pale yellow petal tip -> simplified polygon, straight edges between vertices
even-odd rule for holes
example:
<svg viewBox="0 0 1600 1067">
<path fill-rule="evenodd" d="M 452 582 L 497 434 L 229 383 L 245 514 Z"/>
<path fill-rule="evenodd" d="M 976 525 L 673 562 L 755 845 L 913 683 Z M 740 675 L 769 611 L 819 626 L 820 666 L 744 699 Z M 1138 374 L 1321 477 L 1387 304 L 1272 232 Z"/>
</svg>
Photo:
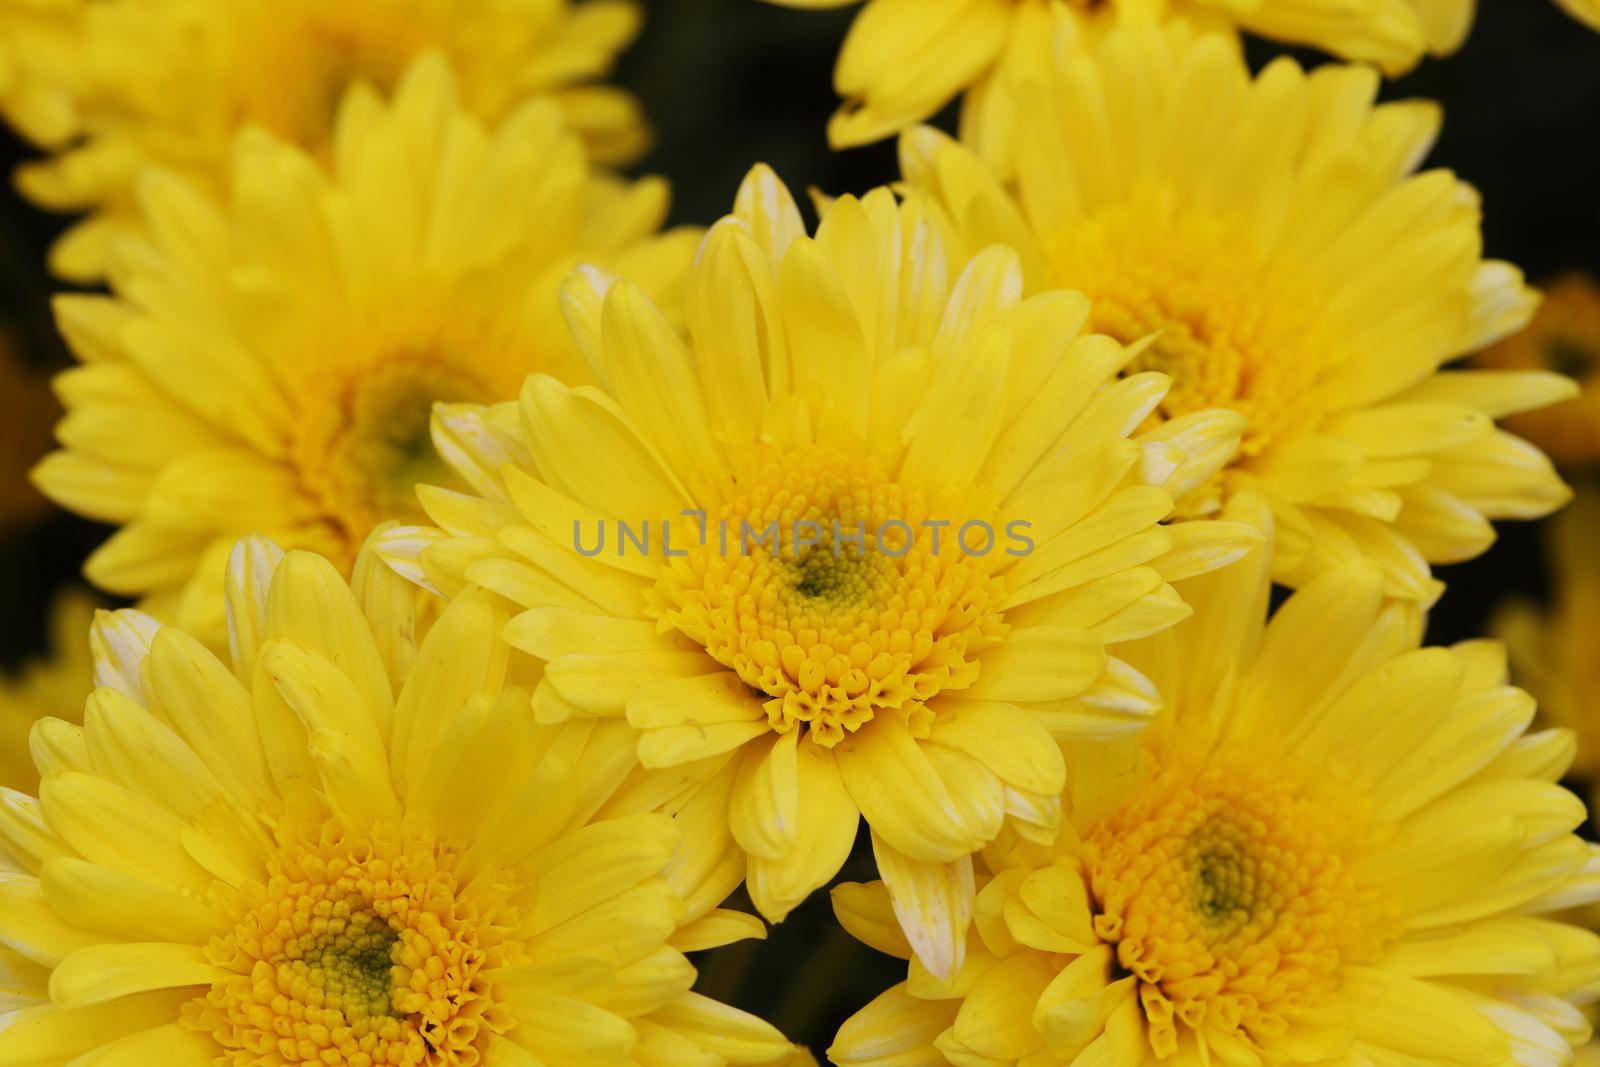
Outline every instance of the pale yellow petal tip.
<svg viewBox="0 0 1600 1067">
<path fill-rule="evenodd" d="M 372 550 L 381 561 L 400 577 L 438 596 L 443 596 L 427 576 L 422 560 L 426 549 L 446 538 L 444 532 L 434 527 L 396 525 L 373 536 Z"/>
<path fill-rule="evenodd" d="M 142 666 L 149 654 L 150 644 L 162 625 L 143 612 L 134 609 L 102 610 L 96 611 L 89 635 L 89 643 L 94 663 L 94 684 L 116 690 L 142 706 L 146 700 L 141 678 Z"/>
<path fill-rule="evenodd" d="M 226 594 L 231 608 L 259 612 L 264 610 L 266 594 L 278 569 L 286 557 L 285 551 L 269 538 L 255 533 L 239 540 L 229 554 L 225 583 Z"/>
<path fill-rule="evenodd" d="M 897 148 L 899 161 L 902 173 L 908 180 L 931 179 L 936 171 L 937 162 L 941 154 L 947 151 L 966 152 L 965 148 L 947 134 L 933 126 L 915 125 L 900 132 Z"/>
<path fill-rule="evenodd" d="M 770 166 L 764 163 L 756 163 L 741 183 L 735 198 L 733 217 L 741 220 L 774 264 L 782 260 L 793 241 L 805 235 L 805 226 L 794 198 L 787 186 Z"/>
<path fill-rule="evenodd" d="M 457 105 L 457 78 L 450 59 L 439 48 L 431 48 L 412 60 L 402 75 L 395 93 L 395 109 L 402 113 L 424 108 L 437 111 L 453 110 Z"/>
<path fill-rule="evenodd" d="M 1544 386 L 1544 395 L 1539 398 L 1542 402 L 1536 406 L 1540 407 L 1547 406 L 1577 397 L 1583 392 L 1583 386 L 1579 381 L 1566 375 L 1553 372 L 1535 372 L 1536 377 Z"/>
<path fill-rule="evenodd" d="M 562 297 L 581 305 L 587 305 L 596 301 L 603 301 L 618 280 L 616 275 L 593 263 L 583 263 L 578 265 L 562 284 Z"/>
</svg>

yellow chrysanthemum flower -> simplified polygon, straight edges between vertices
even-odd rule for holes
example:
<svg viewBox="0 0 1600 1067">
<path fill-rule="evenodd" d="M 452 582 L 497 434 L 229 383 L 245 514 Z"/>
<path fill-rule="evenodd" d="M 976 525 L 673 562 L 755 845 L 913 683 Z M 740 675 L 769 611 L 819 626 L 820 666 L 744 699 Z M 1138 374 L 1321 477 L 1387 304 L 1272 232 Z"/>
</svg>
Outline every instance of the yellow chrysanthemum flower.
<svg viewBox="0 0 1600 1067">
<path fill-rule="evenodd" d="M 157 164 L 218 192 L 226 188 L 236 132 L 256 125 L 326 161 L 338 154 L 335 118 L 347 90 L 359 83 L 391 91 L 414 60 L 426 52 L 443 53 L 460 73 L 462 107 L 485 124 L 497 124 L 533 98 L 552 99 L 601 163 L 630 159 L 642 149 L 647 135 L 635 100 L 619 90 L 587 83 L 608 72 L 617 53 L 639 29 L 640 9 L 628 0 L 159 0 L 7 0 L 0 7 L 0 40 L 27 29 L 45 13 L 72 15 L 74 36 L 66 62 L 57 59 L 44 71 L 13 63 L 11 96 L 22 102 L 46 94 L 48 104 L 78 121 L 24 122 L 21 128 L 58 154 L 19 171 L 20 188 L 36 203 L 55 210 L 95 212 L 58 243 L 52 254 L 52 269 L 73 280 L 96 279 L 106 268 L 111 237 L 135 224 L 136 178 L 144 167 Z M 18 116 L 25 121 L 44 108 L 36 104 Z"/>
<path fill-rule="evenodd" d="M 0 787 L 29 792 L 37 791 L 38 779 L 29 748 L 29 734 L 34 723 L 45 716 L 77 721 L 91 687 L 92 669 L 87 635 L 95 608 L 93 599 L 85 591 L 75 590 L 59 594 L 52 608 L 49 630 L 51 640 L 48 655 L 25 665 L 9 678 L 0 674 Z"/>
<path fill-rule="evenodd" d="M 928 128 L 912 131 L 902 140 L 902 164 L 910 194 L 934 204 L 974 248 L 1002 239 L 1022 250 L 1028 293 L 1066 287 L 1090 296 L 1093 327 L 1128 343 L 1155 335 L 1132 368 L 1167 372 L 1175 381 L 1156 418 L 1225 406 L 1250 420 L 1239 455 L 1219 479 L 1190 493 L 1180 506 L 1186 514 L 1209 514 L 1241 486 L 1260 488 L 1276 513 L 1276 578 L 1295 586 L 1353 557 L 1380 563 L 1390 594 L 1430 602 L 1441 588 L 1428 565 L 1471 559 L 1493 542 L 1492 518 L 1537 518 L 1570 496 L 1542 452 L 1496 427 L 1494 419 L 1571 396 L 1574 384 L 1555 374 L 1439 371 L 1442 364 L 1520 327 L 1536 302 L 1515 267 L 1482 258 L 1477 195 L 1447 171 L 1413 172 L 1439 127 L 1439 109 L 1420 101 L 1373 105 L 1378 75 L 1362 66 L 1327 65 L 1309 74 L 1282 58 L 1253 79 L 1242 57 L 1220 37 L 1138 28 L 1113 31 L 1094 50 L 1066 59 L 1029 105 L 1029 135 L 1016 139 L 1016 200 L 968 150 Z"/>
<path fill-rule="evenodd" d="M 963 138 L 1004 152 L 1016 121 L 1018 84 L 1053 65 L 1057 54 L 1074 50 L 1114 25 L 1182 20 L 1197 27 L 1231 33 L 1238 29 L 1290 44 L 1312 46 L 1349 60 L 1371 61 L 1392 77 L 1407 72 L 1425 55 L 1446 55 L 1457 50 L 1472 25 L 1476 0 L 868 0 L 844 42 L 835 73 L 835 87 L 845 103 L 829 124 L 829 138 L 836 148 L 874 142 L 930 117 L 964 91 Z M 1556 0 L 1576 16 L 1600 28 L 1594 0 Z M 860 0 L 767 0 L 783 6 L 810 9 L 840 8 Z"/>
<path fill-rule="evenodd" d="M 1592 487 L 1581 488 L 1572 506 L 1554 519 L 1548 531 L 1546 556 L 1551 572 L 1550 606 L 1543 609 L 1525 600 L 1514 601 L 1497 614 L 1492 630 L 1509 648 L 1514 680 L 1537 697 L 1542 716 L 1552 725 L 1572 729 L 1579 740 L 1575 771 L 1593 787 L 1600 787 L 1600 710 L 1595 705 L 1600 686 L 1600 561 L 1595 549 L 1595 537 L 1600 528 L 1600 491 Z"/>
<path fill-rule="evenodd" d="M 80 76 L 75 29 L 83 0 L 0 0 L 0 117 L 37 144 L 58 145 L 80 131 L 76 88 Z"/>
<path fill-rule="evenodd" d="M 1584 467 L 1600 463 L 1600 284 L 1585 273 L 1572 273 L 1557 279 L 1543 290 L 1543 301 L 1528 327 L 1477 354 L 1472 363 L 1483 368 L 1519 371 L 1535 369 L 1553 370 L 1578 380 L 1580 395 L 1540 410 L 1511 416 L 1505 425 L 1547 452 L 1558 464 Z"/>
<path fill-rule="evenodd" d="M 1179 585 L 1196 614 L 1176 629 L 1139 643 L 1133 658 L 1158 684 L 1167 706 L 1139 739 L 1068 749 L 1067 817 L 1053 846 L 1004 842 L 989 849 L 965 970 L 942 983 L 913 962 L 908 978 L 845 1023 L 831 1052 L 834 1063 L 859 1067 L 950 1062 L 961 1067 L 1085 1067 L 1106 1064 L 1405 1064 L 1411 1067 L 1483 1067 L 1566 1062 L 1590 1028 L 1568 996 L 1586 995 L 1600 976 L 1600 937 L 1547 915 L 1600 895 L 1595 848 L 1570 833 L 1585 819 L 1582 802 L 1555 784 L 1571 759 L 1571 737 L 1562 731 L 1526 734 L 1534 702 L 1506 684 L 1504 655 L 1490 642 L 1421 649 L 1415 606 L 1385 599 L 1377 569 L 1359 560 L 1310 582 L 1266 621 L 1270 566 L 1259 552 L 1246 563 Z M 861 940 L 906 957 L 910 949 L 882 885 L 845 884 L 834 891 L 838 916 Z M 1241 495 L 1229 512 L 1268 523 L 1265 505 Z"/>
<path fill-rule="evenodd" d="M 676 784 L 652 781 L 615 757 L 625 726 L 540 727 L 531 721 L 525 692 L 508 686 L 506 653 L 496 634 L 505 617 L 488 595 L 468 590 L 438 619 L 412 657 L 403 656 L 415 626 L 408 586 L 379 564 L 361 568 L 353 591 L 326 559 L 252 540 L 241 543 L 229 564 L 230 668 L 192 637 L 132 610 L 103 614 L 94 626 L 96 684 L 80 727 L 49 718 L 35 728 L 33 748 L 43 780 L 39 800 L 9 791 L 0 796 L 0 839 L 21 870 L 0 878 L 0 932 L 9 992 L 42 1000 L 0 1021 L 0 1063 L 154 1063 L 173 1067 L 400 1064 L 440 1067 L 651 1067 L 775 1063 L 792 1050 L 766 1023 L 690 992 L 696 972 L 682 953 L 757 933 L 758 919 L 714 908 L 732 886 L 720 856 L 681 840 L 670 816 L 651 812 Z"/>
<path fill-rule="evenodd" d="M 584 381 L 585 367 L 561 319 L 558 284 L 582 256 L 625 270 L 662 297 L 672 297 L 698 237 L 687 231 L 652 237 L 668 206 L 664 184 L 651 180 L 628 186 L 589 175 L 581 147 L 549 101 L 532 103 L 489 131 L 460 105 L 444 62 L 430 57 L 404 78 L 391 107 L 366 90 L 353 91 L 340 114 L 331 177 L 308 154 L 255 131 L 240 136 L 230 201 L 220 205 L 172 175 L 148 177 L 140 195 L 148 238 L 128 238 L 111 275 L 115 296 L 68 295 L 57 303 L 60 326 L 84 364 L 57 380 L 68 412 L 57 433 L 64 447 L 39 466 L 35 479 L 54 500 L 81 514 L 122 527 L 86 564 L 90 580 L 118 594 L 151 597 L 147 610 L 211 640 L 220 637 L 222 562 L 234 538 L 258 530 L 287 546 L 314 549 L 345 567 L 378 521 L 417 515 L 413 485 L 446 475 L 428 440 L 428 417 L 434 401 L 510 400 L 532 370 Z"/>
<path fill-rule="evenodd" d="M 1185 487 L 1206 480 L 1235 448 L 1240 422 L 1228 413 L 1198 413 L 1130 439 L 1169 385 L 1161 373 L 1115 377 L 1135 351 L 1083 331 L 1089 307 L 1080 295 L 1057 292 L 1024 302 L 1015 252 L 996 246 L 966 262 L 950 259 L 935 227 L 900 208 L 889 190 L 834 201 L 813 240 L 783 184 L 759 166 L 740 189 L 734 214 L 713 228 L 687 281 L 688 345 L 636 287 L 586 271 L 567 292 L 568 314 L 605 389 L 570 388 L 545 375 L 530 378 L 519 405 L 441 408 L 434 421 L 437 447 L 474 492 L 418 491 L 438 530 L 396 530 L 384 550 L 398 569 L 449 594 L 467 580 L 502 593 L 520 609 L 505 637 L 547 666 L 533 702 L 540 718 L 625 717 L 638 731 L 645 766 L 703 768 L 722 809 L 679 818 L 696 841 L 732 836 L 748 856 L 748 890 L 762 913 L 778 920 L 840 868 L 865 816 L 885 875 L 910 895 L 938 891 L 958 910 L 972 853 L 1011 819 L 1051 834 L 1064 770 L 1053 736 L 1115 735 L 1138 729 L 1151 713 L 1149 684 L 1106 650 L 1185 616 L 1167 581 L 1233 559 L 1256 534 L 1234 522 L 1158 526 Z M 921 946 L 935 968 L 954 965 L 958 942 Z"/>
</svg>

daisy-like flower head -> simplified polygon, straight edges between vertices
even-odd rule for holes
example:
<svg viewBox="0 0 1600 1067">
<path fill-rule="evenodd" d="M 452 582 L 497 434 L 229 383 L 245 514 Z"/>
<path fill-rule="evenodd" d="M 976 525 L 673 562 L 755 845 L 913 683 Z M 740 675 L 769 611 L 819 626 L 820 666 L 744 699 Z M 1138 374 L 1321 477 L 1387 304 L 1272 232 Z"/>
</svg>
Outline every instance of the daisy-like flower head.
<svg viewBox="0 0 1600 1067">
<path fill-rule="evenodd" d="M 95 213 L 57 243 L 51 267 L 70 279 L 95 279 L 105 270 L 111 236 L 136 224 L 136 176 L 149 164 L 171 169 L 217 192 L 225 187 L 236 132 L 255 125 L 325 161 L 337 155 L 337 115 L 346 92 L 358 83 L 393 91 L 415 59 L 427 52 L 443 53 L 461 73 L 461 107 L 484 123 L 498 123 L 534 97 L 551 99 L 586 139 L 595 158 L 605 163 L 634 157 L 646 138 L 636 103 L 622 91 L 586 83 L 608 72 L 616 54 L 636 34 L 641 13 L 629 0 L 138 0 L 8 0 L 0 8 L 0 39 L 29 28 L 46 15 L 72 18 L 72 35 L 65 59 L 10 65 L 13 91 L 0 79 L 0 99 L 46 100 L 18 113 L 22 131 L 59 150 L 54 157 L 21 169 L 21 190 L 42 207 Z M 74 118 L 45 120 L 46 103 Z"/>
<path fill-rule="evenodd" d="M 845 102 L 828 126 L 830 142 L 840 148 L 875 142 L 930 117 L 963 92 L 962 136 L 996 163 L 1004 162 L 1026 119 L 1026 107 L 1019 94 L 1022 84 L 1115 25 L 1179 21 L 1204 30 L 1231 34 L 1241 30 L 1287 43 L 1317 48 L 1345 59 L 1371 62 L 1392 77 L 1407 72 L 1425 55 L 1449 55 L 1459 47 L 1474 21 L 1475 0 L 867 0 L 843 44 L 835 74 L 835 87 Z M 1595 0 L 1555 0 L 1576 17 L 1600 29 L 1600 11 Z M 816 9 L 846 7 L 858 0 L 767 0 L 788 7 Z"/>
<path fill-rule="evenodd" d="M 1420 101 L 1373 105 L 1378 76 L 1365 66 L 1327 65 L 1309 74 L 1282 58 L 1252 79 L 1242 57 L 1220 37 L 1136 27 L 1109 33 L 1094 50 L 1066 59 L 1031 104 L 1029 137 L 1016 139 L 1016 199 L 966 150 L 928 128 L 910 132 L 902 141 L 902 163 L 911 193 L 935 203 L 973 248 L 1000 239 L 1021 248 L 1029 292 L 1071 288 L 1091 297 L 1093 327 L 1127 342 L 1158 334 L 1132 368 L 1164 371 L 1175 383 L 1154 414 L 1158 420 L 1223 406 L 1249 419 L 1240 453 L 1219 479 L 1190 493 L 1179 505 L 1186 514 L 1208 514 L 1244 485 L 1260 488 L 1276 514 L 1276 578 L 1295 586 L 1351 557 L 1379 562 L 1389 594 L 1428 602 L 1440 591 L 1428 565 L 1472 559 L 1494 540 L 1490 519 L 1544 516 L 1570 496 L 1544 454 L 1494 423 L 1495 418 L 1571 396 L 1573 383 L 1549 372 L 1440 371 L 1442 364 L 1519 328 L 1537 301 L 1513 266 L 1483 258 L 1476 193 L 1446 171 L 1413 172 L 1437 133 L 1439 111 Z"/>
<path fill-rule="evenodd" d="M 1471 362 L 1482 368 L 1513 371 L 1550 370 L 1572 377 L 1579 383 L 1580 395 L 1543 409 L 1509 417 L 1505 424 L 1550 455 L 1558 464 L 1580 468 L 1600 462 L 1600 284 L 1585 273 L 1572 273 L 1559 278 L 1542 290 L 1543 300 L 1528 327 L 1478 353 Z"/>
<path fill-rule="evenodd" d="M 63 448 L 40 465 L 35 479 L 54 500 L 79 513 L 122 528 L 88 560 L 87 576 L 113 593 L 152 598 L 151 612 L 212 640 L 221 636 L 221 566 L 233 538 L 261 530 L 285 546 L 314 549 L 345 568 L 377 522 L 416 516 L 413 485 L 446 476 L 428 439 L 429 410 L 435 401 L 495 401 L 513 398 L 531 370 L 583 378 L 586 370 L 560 318 L 558 285 L 581 255 L 626 270 L 665 299 L 692 255 L 694 234 L 651 235 L 667 209 L 664 184 L 652 179 L 629 186 L 589 175 L 581 148 L 550 101 L 530 103 L 490 131 L 463 109 L 445 64 L 433 56 L 411 68 L 390 106 L 364 88 L 348 96 L 337 125 L 331 175 L 300 149 L 250 130 L 236 144 L 231 197 L 220 204 L 172 175 L 152 176 L 141 187 L 147 236 L 126 239 L 112 273 L 113 296 L 65 295 L 57 303 L 59 324 L 84 364 L 57 380 L 68 413 L 57 432 Z"/>
<path fill-rule="evenodd" d="M 1575 772 L 1592 787 L 1600 784 L 1600 718 L 1595 715 L 1594 696 L 1600 686 L 1600 665 L 1594 651 L 1600 644 L 1600 561 L 1594 549 L 1595 530 L 1600 529 L 1600 490 L 1588 484 L 1580 488 L 1573 505 L 1552 521 L 1547 532 L 1546 557 L 1551 573 L 1549 604 L 1542 607 L 1521 598 L 1506 605 L 1495 617 L 1492 630 L 1508 647 L 1514 680 L 1537 697 L 1541 714 L 1549 724 L 1573 730 L 1579 740 Z"/>
<path fill-rule="evenodd" d="M 640 731 L 639 753 L 646 766 L 703 768 L 723 809 L 685 832 L 708 842 L 730 832 L 748 858 L 749 892 L 766 916 L 781 918 L 843 863 L 864 814 L 884 867 L 912 901 L 929 892 L 960 912 L 972 853 L 1012 818 L 1050 835 L 1064 769 L 1053 735 L 1116 735 L 1139 728 L 1151 712 L 1149 684 L 1106 649 L 1166 626 L 1188 613 L 1167 580 L 1232 560 L 1257 535 L 1236 523 L 1161 526 L 1176 493 L 1208 478 L 1234 449 L 1241 423 L 1229 413 L 1200 413 L 1131 439 L 1169 384 L 1159 372 L 1115 377 L 1136 352 L 1084 331 L 1089 306 L 1078 294 L 1054 293 L 1024 302 L 1015 252 L 995 246 L 965 263 L 951 259 L 935 226 L 900 207 L 889 190 L 834 201 L 814 239 L 776 176 L 758 166 L 740 190 L 735 213 L 712 229 L 687 280 L 688 345 L 635 286 L 583 271 L 567 293 L 568 316 L 604 388 L 571 388 L 543 375 L 530 378 L 518 406 L 440 408 L 434 432 L 441 451 L 473 493 L 418 490 L 439 530 L 397 530 L 384 549 L 396 567 L 450 595 L 468 580 L 499 592 L 520 608 L 505 637 L 546 666 L 533 702 L 540 717 L 621 716 Z M 921 946 L 937 969 L 956 963 L 959 940 Z"/>
<path fill-rule="evenodd" d="M 33 723 L 46 716 L 79 721 L 85 697 L 91 689 L 92 668 L 87 637 L 95 607 L 92 597 L 79 589 L 58 594 L 52 607 L 49 625 L 50 645 L 45 657 L 24 664 L 11 676 L 0 675 L 0 787 L 35 792 L 39 781 L 28 744 Z"/>
<path fill-rule="evenodd" d="M 1086 1067 L 1103 1064 L 1398 1064 L 1450 1067 L 1566 1062 L 1590 1031 L 1574 1000 L 1591 994 L 1600 975 L 1600 937 L 1546 916 L 1600 893 L 1594 848 L 1570 833 L 1584 820 L 1583 804 L 1555 783 L 1571 761 L 1572 737 L 1564 731 L 1527 734 L 1534 701 L 1506 684 L 1503 652 L 1489 641 L 1420 649 L 1415 606 L 1385 598 L 1376 568 L 1359 560 L 1308 583 L 1266 623 L 1269 565 L 1258 552 L 1240 565 L 1179 585 L 1196 613 L 1176 629 L 1141 642 L 1131 656 L 1158 684 L 1166 703 L 1156 723 L 1135 740 L 1070 748 L 1066 819 L 1054 844 L 999 843 L 988 850 L 966 967 L 942 983 L 913 962 L 908 978 L 845 1023 L 831 1052 L 834 1063 L 859 1067 L 948 1062 L 963 1067 Z M 906 957 L 910 953 L 883 885 L 845 884 L 834 891 L 839 918 L 865 942 Z M 1268 523 L 1265 505 L 1240 496 L 1229 512 Z"/>
<path fill-rule="evenodd" d="M 763 1022 L 690 992 L 696 973 L 682 952 L 748 936 L 760 921 L 714 907 L 731 886 L 714 854 L 682 845 L 658 790 L 614 756 L 626 730 L 536 726 L 524 693 L 509 686 L 500 609 L 483 593 L 465 591 L 414 648 L 413 590 L 379 564 L 358 567 L 353 590 L 326 559 L 255 540 L 241 542 L 229 566 L 230 666 L 192 637 L 133 610 L 103 614 L 94 626 L 96 684 L 81 727 L 46 718 L 33 731 L 41 794 L 0 793 L 0 839 L 21 870 L 0 877 L 0 935 L 9 993 L 38 1000 L 0 1021 L 0 1062 L 42 1064 L 77 1062 L 276 1067 L 299 1064 L 561 1067 L 755 1064 L 785 1060 L 791 1048 Z"/>
</svg>

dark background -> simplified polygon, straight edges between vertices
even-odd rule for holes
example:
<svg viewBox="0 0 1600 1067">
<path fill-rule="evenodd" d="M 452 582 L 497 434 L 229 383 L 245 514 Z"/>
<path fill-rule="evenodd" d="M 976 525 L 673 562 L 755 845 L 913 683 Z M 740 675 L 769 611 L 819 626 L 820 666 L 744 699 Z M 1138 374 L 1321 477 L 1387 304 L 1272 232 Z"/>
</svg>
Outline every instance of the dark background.
<svg viewBox="0 0 1600 1067">
<path fill-rule="evenodd" d="M 674 222 L 706 224 L 727 211 L 743 173 L 757 160 L 771 164 L 797 193 L 813 185 L 830 192 L 860 192 L 896 177 L 892 144 L 833 154 L 824 142 L 824 122 L 836 103 L 831 87 L 831 63 L 854 11 L 799 12 L 747 0 L 645 0 L 650 16 L 644 35 L 624 59 L 618 77 L 642 98 L 656 128 L 656 145 L 640 169 L 670 177 L 675 189 Z M 1534 280 L 1576 267 L 1600 274 L 1600 41 L 1545 0 L 1481 0 L 1477 27 L 1461 54 L 1432 62 L 1384 90 L 1388 97 L 1426 96 L 1445 103 L 1448 118 L 1430 165 L 1450 167 L 1483 191 L 1486 254 L 1518 262 Z M 757 1012 L 821 1051 L 845 1016 L 897 978 L 894 965 L 852 942 L 831 920 L 825 893 L 817 895 L 763 942 L 734 946 L 701 960 L 703 990 Z M 58 513 L 0 541 L 0 664 L 9 665 L 40 647 L 50 590 L 73 578 L 83 557 L 106 531 Z M 28 360 L 40 370 L 63 365 L 66 358 L 48 320 L 47 298 L 53 287 L 42 268 L 44 249 L 61 224 L 0 189 L 0 320 L 21 338 Z M 1441 572 L 1451 587 L 1430 625 L 1433 640 L 1453 641 L 1481 633 L 1490 609 L 1507 594 L 1541 591 L 1537 525 L 1504 524 L 1500 542 L 1482 559 Z M 0 169 L 8 170 L 28 151 L 0 130 Z M 860 848 L 846 876 L 869 878 L 870 866 Z M 1276 49 L 1252 45 L 1257 66 Z"/>
</svg>

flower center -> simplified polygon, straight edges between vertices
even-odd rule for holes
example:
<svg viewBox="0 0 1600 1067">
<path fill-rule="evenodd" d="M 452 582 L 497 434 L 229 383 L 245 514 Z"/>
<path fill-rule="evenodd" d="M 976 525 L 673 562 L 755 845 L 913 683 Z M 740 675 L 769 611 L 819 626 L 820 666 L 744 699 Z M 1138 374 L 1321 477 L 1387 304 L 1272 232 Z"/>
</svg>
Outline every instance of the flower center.
<svg viewBox="0 0 1600 1067">
<path fill-rule="evenodd" d="M 1239 761 L 1205 757 L 1205 763 L 1181 757 L 1149 775 L 1131 802 L 1096 826 L 1086 840 L 1086 867 L 1096 904 L 1095 931 L 1116 949 L 1119 966 L 1137 978 L 1152 1049 L 1162 1059 L 1178 1051 L 1181 1028 L 1216 1031 L 1247 1039 L 1280 1035 L 1296 1016 L 1321 1004 L 1337 987 L 1343 964 L 1373 959 L 1392 929 L 1392 920 L 1375 892 L 1361 885 L 1351 869 L 1366 840 L 1360 806 L 1321 795 L 1311 799 L 1280 773 Z"/>
<path fill-rule="evenodd" d="M 451 484 L 450 473 L 435 451 L 429 429 L 434 402 L 479 401 L 499 399 L 476 373 L 428 348 L 401 349 L 388 356 L 350 369 L 348 374 L 333 373 L 321 386 L 325 399 L 306 398 L 294 447 L 301 480 L 332 526 L 348 562 L 375 525 L 389 519 L 419 519 L 422 514 L 414 494 L 416 484 Z"/>
<path fill-rule="evenodd" d="M 990 525 L 990 511 L 970 493 L 905 486 L 890 480 L 875 461 L 816 445 L 794 454 L 763 446 L 740 459 L 734 473 L 737 495 L 707 521 L 705 542 L 670 563 L 651 597 L 651 609 L 766 697 L 765 707 L 773 730 L 805 729 L 810 739 L 829 748 L 885 711 L 897 714 L 920 736 L 929 726 L 925 703 L 941 691 L 965 688 L 978 678 L 977 654 L 1003 636 L 1000 582 L 994 575 L 1006 543 Z"/>
<path fill-rule="evenodd" d="M 511 1015 L 496 1002 L 485 972 L 517 962 L 518 944 L 507 939 L 517 922 L 502 887 L 492 891 L 459 881 L 453 870 L 454 853 L 428 834 L 385 829 L 357 836 L 328 824 L 308 837 L 293 831 L 281 841 L 265 882 L 223 892 L 236 927 L 207 948 L 212 962 L 229 973 L 185 1012 L 186 1025 L 212 1034 L 224 1051 L 222 1063 L 260 1067 L 307 1063 L 472 1065 L 480 1062 L 491 1036 L 511 1028 Z"/>
<path fill-rule="evenodd" d="M 1085 219 L 1046 245 L 1054 283 L 1081 291 L 1092 300 L 1093 327 L 1127 344 L 1158 335 L 1130 369 L 1164 371 L 1174 382 L 1159 412 L 1166 418 L 1217 406 L 1239 411 L 1250 419 L 1240 453 L 1245 457 L 1260 454 L 1276 438 L 1313 429 L 1325 412 L 1316 391 L 1323 374 L 1338 361 L 1336 335 L 1323 314 L 1326 298 L 1304 280 L 1267 265 L 1246 224 L 1176 208 L 1167 196 L 1148 188 Z"/>
</svg>

